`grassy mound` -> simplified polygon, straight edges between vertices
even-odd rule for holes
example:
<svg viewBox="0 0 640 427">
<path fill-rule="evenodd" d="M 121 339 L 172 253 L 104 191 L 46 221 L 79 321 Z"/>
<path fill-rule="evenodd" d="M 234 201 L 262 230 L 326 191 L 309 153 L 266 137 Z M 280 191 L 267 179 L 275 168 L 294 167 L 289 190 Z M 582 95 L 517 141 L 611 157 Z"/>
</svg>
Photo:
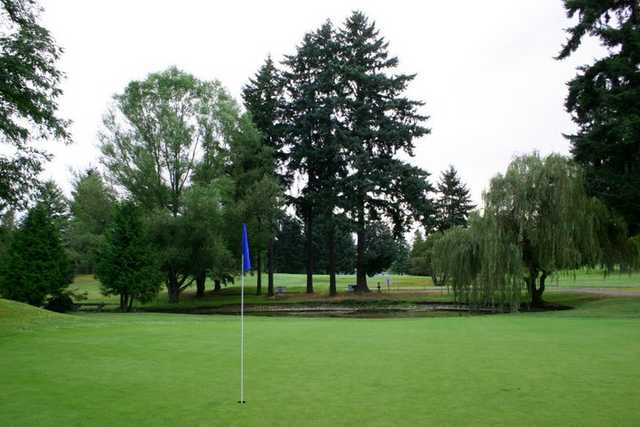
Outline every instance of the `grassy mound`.
<svg viewBox="0 0 640 427">
<path fill-rule="evenodd" d="M 0 335 L 19 329 L 28 329 L 35 324 L 46 323 L 53 321 L 64 321 L 72 318 L 66 315 L 57 313 L 19 302 L 0 298 Z"/>
</svg>

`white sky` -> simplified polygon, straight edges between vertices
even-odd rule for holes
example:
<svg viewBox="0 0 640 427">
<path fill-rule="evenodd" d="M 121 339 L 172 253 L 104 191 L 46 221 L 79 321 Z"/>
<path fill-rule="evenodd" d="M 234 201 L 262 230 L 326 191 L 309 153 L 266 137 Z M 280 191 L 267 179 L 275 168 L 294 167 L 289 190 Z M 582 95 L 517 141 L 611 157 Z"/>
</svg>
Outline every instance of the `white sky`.
<svg viewBox="0 0 640 427">
<path fill-rule="evenodd" d="M 432 117 L 427 123 L 433 133 L 416 142 L 416 156 L 410 161 L 432 173 L 432 183 L 449 164 L 454 165 L 470 188 L 476 203 L 492 176 L 504 170 L 514 155 L 534 151 L 568 153 L 569 144 L 561 135 L 574 129 L 563 105 L 567 82 L 574 76 L 576 66 L 593 60 L 603 51 L 592 41 L 570 59 L 560 62 L 553 59 L 566 37 L 562 29 L 570 26 L 560 0 L 420 1 L 235 1 L 41 0 L 45 10 L 42 21 L 65 51 L 59 66 L 67 75 L 60 104 L 61 115 L 74 121 L 71 130 L 75 143 L 51 148 L 56 158 L 48 165 L 45 176 L 54 178 L 68 192 L 72 170 L 98 165 L 97 132 L 112 95 L 122 91 L 128 82 L 174 65 L 203 79 L 219 79 L 239 101 L 241 88 L 255 72 L 269 53 L 278 61 L 285 54 L 292 53 L 305 32 L 316 29 L 328 18 L 338 25 L 355 9 L 362 10 L 373 20 L 390 43 L 390 52 L 400 58 L 400 71 L 418 74 L 409 90 L 409 96 L 426 102 L 424 112 Z"/>
</svg>

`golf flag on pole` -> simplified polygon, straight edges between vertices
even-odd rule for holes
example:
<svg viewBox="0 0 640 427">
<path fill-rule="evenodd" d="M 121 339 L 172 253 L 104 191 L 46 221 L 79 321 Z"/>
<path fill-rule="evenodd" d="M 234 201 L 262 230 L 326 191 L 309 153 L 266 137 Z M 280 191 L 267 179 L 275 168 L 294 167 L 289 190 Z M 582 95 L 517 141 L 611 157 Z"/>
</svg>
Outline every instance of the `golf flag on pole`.
<svg viewBox="0 0 640 427">
<path fill-rule="evenodd" d="M 246 403 L 244 399 L 244 279 L 245 273 L 251 269 L 248 240 L 247 226 L 243 222 L 242 227 L 242 236 L 241 275 L 241 305 L 240 316 L 241 322 L 240 345 L 240 400 L 237 402 L 242 404 Z"/>
<path fill-rule="evenodd" d="M 243 263 L 242 267 L 243 273 L 248 272 L 251 268 L 248 240 L 247 225 L 243 223 L 242 226 L 242 249 Z"/>
</svg>

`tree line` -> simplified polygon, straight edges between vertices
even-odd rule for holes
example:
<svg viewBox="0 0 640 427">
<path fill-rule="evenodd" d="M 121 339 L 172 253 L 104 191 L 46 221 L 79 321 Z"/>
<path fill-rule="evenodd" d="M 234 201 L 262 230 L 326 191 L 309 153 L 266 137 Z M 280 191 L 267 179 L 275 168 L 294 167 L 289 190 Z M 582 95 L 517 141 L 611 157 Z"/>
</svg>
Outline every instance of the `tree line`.
<svg viewBox="0 0 640 427">
<path fill-rule="evenodd" d="M 597 265 L 626 270 L 637 268 L 640 176 L 638 109 L 640 27 L 637 1 L 564 1 L 569 17 L 579 17 L 557 59 L 570 57 L 586 34 L 598 37 L 609 50 L 608 56 L 580 68 L 570 85 L 565 107 L 578 126 L 578 133 L 569 136 L 573 158 L 535 153 L 515 158 L 504 173 L 493 178 L 478 211 L 454 167 L 444 171 L 437 186 L 431 186 L 429 172 L 403 161 L 430 132 L 422 101 L 409 98 L 405 92 L 415 75 L 398 73 L 398 59 L 390 54 L 387 42 L 374 23 L 361 12 L 355 12 L 339 27 L 329 21 L 307 34 L 289 55 L 276 62 L 269 56 L 243 88 L 241 104 L 232 98 L 219 81 L 201 80 L 176 67 L 150 74 L 143 80 L 131 82 L 114 97 L 100 129 L 101 166 L 76 174 L 70 202 L 54 184 L 37 179 L 48 154 L 40 148 L 42 138 L 70 142 L 67 122 L 56 113 L 62 75 L 55 65 L 62 51 L 38 21 L 39 6 L 33 1 L 5 0 L 1 3 L 0 136 L 13 155 L 0 154 L 0 289 L 2 295 L 40 305 L 48 298 L 56 305 L 72 299 L 65 290 L 74 273 L 96 273 L 106 294 L 118 294 L 122 309 L 153 297 L 164 283 L 171 302 L 178 302 L 183 291 L 193 284 L 201 297 L 208 277 L 218 291 L 239 272 L 239 224 L 248 224 L 257 279 L 257 295 L 263 293 L 262 272 L 267 272 L 266 294 L 274 295 L 274 271 L 306 272 L 306 292 L 314 292 L 313 275 L 320 272 L 330 275 L 330 295 L 336 295 L 336 273 L 356 271 L 356 291 L 368 291 L 367 276 L 386 270 L 430 275 L 436 285 L 451 286 L 458 302 L 518 309 L 524 290 L 531 305 L 542 305 L 546 280 L 557 271 Z M 402 236 L 417 225 L 418 229 L 411 250 Z"/>
<path fill-rule="evenodd" d="M 55 255 L 20 250 L 21 238 L 32 238 L 53 247 L 61 275 L 32 303 L 42 303 L 46 295 L 62 294 L 74 273 L 97 273 L 105 294 L 119 294 L 123 310 L 135 299 L 143 301 L 155 294 L 164 282 L 171 302 L 178 302 L 182 292 L 193 284 L 200 296 L 209 277 L 217 291 L 238 273 L 240 223 L 248 223 L 257 278 L 257 294 L 263 293 L 262 272 L 267 271 L 267 295 L 274 295 L 274 271 L 305 271 L 308 292 L 314 292 L 313 273 L 322 272 L 330 275 L 330 294 L 336 295 L 336 273 L 357 271 L 357 290 L 368 291 L 366 277 L 388 269 L 407 246 L 402 235 L 415 221 L 426 224 L 435 217 L 428 172 L 398 159 L 400 153 L 412 155 L 416 140 L 430 132 L 424 125 L 428 117 L 419 112 L 423 102 L 407 98 L 404 91 L 415 76 L 395 73 L 399 61 L 388 53 L 388 43 L 365 15 L 356 11 L 338 28 L 329 21 L 305 35 L 301 44 L 278 64 L 269 57 L 242 90 L 242 105 L 234 100 L 219 81 L 203 81 L 175 67 L 148 75 L 144 80 L 130 82 L 112 101 L 100 129 L 101 166 L 76 174 L 70 202 L 54 184 L 38 182 L 40 152 L 19 144 L 37 143 L 19 129 L 3 128 L 3 136 L 32 158 L 32 170 L 20 168 L 22 157 L 6 158 L 22 176 L 23 186 L 2 186 L 2 251 L 11 255 L 2 264 L 1 293 L 15 297 L 29 279 L 16 279 L 17 270 L 39 271 L 24 267 Z M 3 1 L 3 23 L 12 28 L 17 23 L 39 29 L 29 40 L 34 58 L 50 60 L 41 71 L 50 80 L 45 81 L 36 74 L 22 76 L 42 85 L 40 93 L 26 91 L 19 96 L 33 103 L 44 96 L 50 102 L 28 111 L 11 110 L 4 113 L 7 119 L 25 117 L 41 135 L 67 137 L 68 122 L 56 116 L 55 104 L 62 75 L 54 66 L 60 50 L 37 21 L 38 7 L 35 2 Z M 27 212 L 16 222 L 16 213 L 27 207 Z M 15 38 L 26 37 L 18 27 Z"/>
</svg>

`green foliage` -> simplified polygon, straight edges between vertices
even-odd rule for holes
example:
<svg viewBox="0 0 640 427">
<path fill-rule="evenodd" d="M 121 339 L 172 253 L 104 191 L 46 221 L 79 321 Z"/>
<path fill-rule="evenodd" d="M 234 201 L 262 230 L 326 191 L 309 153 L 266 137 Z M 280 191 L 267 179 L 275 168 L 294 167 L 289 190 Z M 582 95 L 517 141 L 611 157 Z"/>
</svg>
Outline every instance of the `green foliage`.
<svg viewBox="0 0 640 427">
<path fill-rule="evenodd" d="M 438 195 L 435 205 L 436 212 L 435 217 L 435 226 L 438 231 L 444 231 L 455 226 L 466 226 L 470 212 L 476 207 L 471 201 L 469 189 L 466 186 L 459 178 L 457 172 L 453 166 L 449 166 L 447 170 L 442 173 L 436 188 Z"/>
<path fill-rule="evenodd" d="M 188 262 L 192 277 L 211 277 L 215 280 L 225 280 L 233 275 L 237 270 L 237 266 L 225 239 L 225 234 L 220 232 L 227 227 L 221 206 L 221 198 L 219 189 L 213 184 L 207 186 L 199 185 L 192 186 L 185 195 L 184 213 L 179 220 L 183 225 L 183 235 L 188 239 L 180 240 L 186 243 L 184 250 L 189 258 Z"/>
<path fill-rule="evenodd" d="M 410 257 L 411 249 L 408 244 L 405 238 L 402 236 L 396 239 L 396 249 L 397 249 L 394 260 L 389 269 L 389 271 L 393 273 L 402 275 L 409 274 L 410 264 Z"/>
<path fill-rule="evenodd" d="M 93 169 L 88 170 L 77 175 L 73 183 L 71 207 L 72 216 L 67 235 L 70 257 L 74 263 L 76 272 L 81 274 L 94 273 L 97 260 L 97 252 L 104 242 L 104 235 L 111 222 L 115 197 L 110 188 L 106 186 L 99 172 Z"/>
<path fill-rule="evenodd" d="M 285 180 L 283 174 L 287 172 L 281 168 L 286 161 L 288 156 L 283 150 L 283 136 L 284 130 L 280 115 L 283 101 L 283 81 L 279 72 L 269 55 L 252 80 L 243 87 L 242 94 L 245 108 L 250 114 L 253 123 L 260 133 L 263 146 L 270 148 L 273 154 L 272 161 L 272 173 L 277 167 L 280 171 L 280 177 Z"/>
<path fill-rule="evenodd" d="M 149 301 L 158 293 L 162 279 L 156 260 L 156 255 L 153 251 L 147 237 L 143 223 L 141 210 L 131 202 L 124 202 L 116 206 L 112 224 L 108 229 L 105 241 L 99 253 L 99 259 L 96 270 L 96 274 L 101 283 L 101 292 L 106 295 L 120 295 L 120 308 L 124 311 L 130 309 L 134 299 L 144 302 Z"/>
<path fill-rule="evenodd" d="M 169 210 L 175 217 L 181 209 L 183 193 L 190 183 L 192 175 L 197 166 L 202 148 L 209 149 L 224 142 L 230 128 L 234 126 L 238 109 L 218 82 L 200 81 L 191 75 L 174 68 L 162 72 L 150 74 L 144 81 L 131 81 L 122 94 L 114 96 L 114 104 L 104 119 L 104 129 L 100 136 L 101 140 L 102 160 L 114 182 L 123 188 L 146 209 L 160 208 Z"/>
<path fill-rule="evenodd" d="M 66 241 L 66 234 L 70 218 L 70 211 L 69 202 L 62 190 L 54 181 L 48 180 L 41 185 L 37 192 L 37 196 L 38 202 L 48 210 L 50 217 L 53 221 L 56 228 L 60 231 L 63 241 Z"/>
<path fill-rule="evenodd" d="M 114 105 L 104 121 L 104 131 L 101 136 L 103 159 L 109 177 L 147 211 L 153 240 L 157 250 L 172 302 L 177 302 L 180 294 L 196 278 L 203 284 L 203 273 L 215 270 L 222 274 L 229 266 L 228 254 L 221 249 L 219 236 L 230 237 L 232 221 L 221 224 L 217 217 L 207 218 L 200 210 L 200 205 L 213 209 L 217 216 L 219 209 L 234 210 L 235 203 L 244 196 L 243 190 L 260 179 L 260 175 L 243 173 L 262 158 L 257 155 L 264 150 L 260 143 L 260 135 L 253 125 L 249 116 L 241 116 L 238 107 L 217 81 L 201 81 L 175 67 L 162 72 L 151 74 L 143 81 L 131 81 L 122 94 L 114 96 Z M 215 265 L 210 257 L 213 252 L 220 253 L 221 264 Z M 225 242 L 235 249 L 228 238 Z"/>
<path fill-rule="evenodd" d="M 2 277 L 9 256 L 9 252 L 13 235 L 16 231 L 15 212 L 10 210 L 5 213 L 0 215 L 0 277 Z"/>
<path fill-rule="evenodd" d="M 320 274 L 331 274 L 331 269 L 329 261 L 330 255 L 330 234 L 332 230 L 335 234 L 334 239 L 335 249 L 335 273 L 344 274 L 349 274 L 354 272 L 355 264 L 355 245 L 352 235 L 352 231 L 347 222 L 343 218 L 336 216 L 329 218 L 325 216 L 320 216 L 315 219 L 315 224 L 313 230 L 313 249 L 316 259 L 314 272 Z"/>
<path fill-rule="evenodd" d="M 41 9 L 35 0 L 1 0 L 0 5 L 0 143 L 14 146 L 16 153 L 12 156 L 0 155 L 0 212 L 11 206 L 24 208 L 25 196 L 38 185 L 38 175 L 42 169 L 42 162 L 48 160 L 49 156 L 29 145 L 32 140 L 53 137 L 69 141 L 70 137 L 67 131 L 68 122 L 57 116 L 57 101 L 62 92 L 59 87 L 64 74 L 55 67 L 62 51 L 56 44 L 48 30 L 38 23 Z"/>
<path fill-rule="evenodd" d="M 304 259 L 300 256 L 304 253 L 304 239 L 303 226 L 300 220 L 293 216 L 283 215 L 278 222 L 274 247 L 274 263 L 275 271 L 282 273 L 305 273 Z M 338 221 L 335 226 L 336 234 L 336 273 L 349 274 L 354 271 L 354 264 L 355 245 L 349 227 L 343 222 Z M 313 252 L 317 261 L 313 273 L 322 274 L 329 274 L 328 256 L 328 242 L 327 229 L 330 225 L 320 217 L 317 221 L 313 231 Z"/>
<path fill-rule="evenodd" d="M 409 274 L 425 276 L 429 274 L 429 269 L 427 263 L 427 253 L 426 255 L 427 248 L 422 234 L 420 230 L 417 230 L 414 237 L 410 254 L 409 265 Z"/>
<path fill-rule="evenodd" d="M 612 221 L 605 207 L 585 194 L 582 171 L 579 167 L 560 155 L 550 155 L 544 158 L 534 154 L 516 158 L 509 166 L 506 173 L 493 178 L 488 192 L 484 194 L 484 214 L 473 218 L 468 229 L 458 227 L 448 231 L 434 246 L 434 264 L 451 275 L 456 299 L 470 304 L 498 306 L 512 310 L 517 309 L 520 303 L 522 285 L 526 287 L 531 305 L 541 304 L 547 278 L 555 272 L 606 263 L 620 263 L 620 251 L 611 249 L 625 244 L 624 232 L 620 232 L 622 224 Z"/>
<path fill-rule="evenodd" d="M 421 233 L 417 230 L 414 240 L 409 259 L 409 273 L 415 275 L 431 276 L 434 286 L 446 286 L 449 275 L 445 264 L 433 260 L 438 256 L 435 253 L 437 242 L 443 238 L 443 232 L 435 232 L 431 234 L 424 240 Z"/>
<path fill-rule="evenodd" d="M 5 266 L 0 282 L 0 291 L 4 297 L 28 303 L 34 305 L 41 305 L 47 296 L 61 292 L 72 280 L 72 266 L 66 256 L 61 243 L 60 232 L 57 228 L 48 208 L 41 203 L 30 209 L 20 228 L 13 235 Z"/>
<path fill-rule="evenodd" d="M 76 306 L 75 301 L 87 299 L 87 292 L 82 293 L 76 292 L 71 289 L 65 289 L 51 295 L 47 300 L 44 308 L 56 312 L 63 313 L 75 310 Z"/>
<path fill-rule="evenodd" d="M 365 254 L 365 262 L 364 267 L 367 275 L 371 277 L 379 273 L 387 271 L 391 266 L 398 256 L 401 249 L 401 243 L 393 234 L 389 227 L 385 224 L 381 222 L 372 222 L 367 228 L 366 242 L 368 242 Z"/>
<path fill-rule="evenodd" d="M 568 136 L 575 160 L 584 167 L 587 189 L 589 193 L 598 197 L 622 215 L 628 224 L 630 234 L 640 232 L 640 129 L 640 15 L 640 6 L 637 0 L 565 0 L 564 4 L 570 19 L 577 15 L 577 23 L 568 30 L 569 37 L 557 58 L 562 59 L 569 56 L 578 49 L 585 36 L 597 37 L 607 49 L 607 55 L 579 68 L 577 76 L 569 83 L 569 91 L 565 105 L 578 127 L 577 133 Z"/>
<path fill-rule="evenodd" d="M 415 139 L 430 132 L 421 124 L 428 118 L 417 112 L 423 103 L 407 98 L 404 93 L 414 76 L 395 73 L 398 63 L 397 58 L 388 56 L 387 43 L 372 23 L 361 12 L 354 12 L 341 28 L 335 29 L 329 21 L 314 32 L 306 34 L 295 55 L 287 57 L 283 77 L 286 103 L 283 107 L 285 136 L 290 145 L 289 171 L 304 174 L 304 186 L 296 200 L 299 214 L 304 218 L 308 235 L 312 234 L 312 219 L 323 215 L 331 222 L 336 211 L 343 211 L 354 224 L 358 237 L 358 287 L 366 289 L 365 251 L 367 225 L 384 218 L 394 225 L 394 234 L 399 235 L 413 219 L 421 219 L 431 214 L 432 208 L 427 196 L 432 189 L 427 180 L 429 174 L 394 157 L 402 152 L 412 155 Z"/>
<path fill-rule="evenodd" d="M 274 246 L 274 270 L 280 273 L 303 273 L 305 268 L 304 260 L 301 255 L 304 254 L 304 244 L 303 227 L 300 221 L 296 217 L 285 214 L 278 220 Z"/>
</svg>

